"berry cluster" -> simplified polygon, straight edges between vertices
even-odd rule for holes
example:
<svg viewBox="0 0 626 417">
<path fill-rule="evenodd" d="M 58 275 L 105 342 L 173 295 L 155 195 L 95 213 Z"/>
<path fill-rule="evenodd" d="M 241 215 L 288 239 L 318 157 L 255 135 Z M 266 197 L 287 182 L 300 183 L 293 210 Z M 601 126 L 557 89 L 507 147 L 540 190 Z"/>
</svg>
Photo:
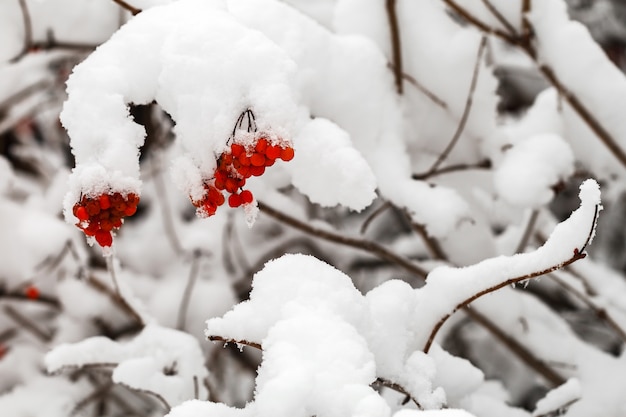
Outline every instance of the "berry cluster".
<svg viewBox="0 0 626 417">
<path fill-rule="evenodd" d="M 247 179 L 253 176 L 262 176 L 266 168 L 272 166 L 278 158 L 286 162 L 294 158 L 294 149 L 285 142 L 279 141 L 273 142 L 264 135 L 256 134 L 253 141 L 239 142 L 234 138 L 229 150 L 219 156 L 213 178 L 206 182 L 204 186 L 206 193 L 202 200 L 192 202 L 196 208 L 199 216 L 206 217 L 214 215 L 218 207 L 222 205 L 227 201 L 229 206 L 235 208 L 253 202 L 254 198 L 251 192 L 243 189 Z M 226 200 L 221 191 L 225 191 L 230 194 Z"/>
<path fill-rule="evenodd" d="M 136 212 L 139 199 L 137 195 L 130 193 L 125 196 L 118 192 L 111 194 L 103 194 L 97 197 L 91 197 L 83 196 L 80 202 L 75 204 L 73 208 L 73 213 L 79 221 L 76 225 L 88 236 L 93 236 L 100 246 L 107 247 L 112 245 L 112 231 L 121 227 L 123 217 L 131 216 Z"/>
</svg>

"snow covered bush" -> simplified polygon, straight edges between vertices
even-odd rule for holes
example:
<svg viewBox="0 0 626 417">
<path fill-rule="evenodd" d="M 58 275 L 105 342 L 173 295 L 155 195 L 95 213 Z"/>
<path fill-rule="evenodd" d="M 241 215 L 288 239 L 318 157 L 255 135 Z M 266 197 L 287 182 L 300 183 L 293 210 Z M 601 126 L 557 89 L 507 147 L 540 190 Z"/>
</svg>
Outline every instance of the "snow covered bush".
<svg viewBox="0 0 626 417">
<path fill-rule="evenodd" d="M 581 23 L 571 20 L 563 0 L 288 0 L 18 0 L 1 4 L 0 149 L 0 251 L 0 413 L 13 416 L 325 417 L 624 416 L 626 288 L 622 271 L 611 268 L 613 246 L 601 231 L 618 231 L 626 165 L 625 78 Z M 529 102 L 514 95 L 517 88 L 533 99 Z M 599 220 L 599 244 L 591 247 Z"/>
</svg>

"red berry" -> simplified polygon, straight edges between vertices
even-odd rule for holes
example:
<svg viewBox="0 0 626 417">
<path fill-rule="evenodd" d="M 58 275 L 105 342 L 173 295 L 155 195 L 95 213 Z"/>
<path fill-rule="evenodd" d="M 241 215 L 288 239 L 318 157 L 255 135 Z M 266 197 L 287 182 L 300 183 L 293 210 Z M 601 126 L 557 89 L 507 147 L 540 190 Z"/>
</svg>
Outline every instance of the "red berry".
<svg viewBox="0 0 626 417">
<path fill-rule="evenodd" d="M 98 215 L 100 211 L 100 207 L 99 203 L 93 200 L 89 200 L 86 205 L 85 208 L 89 216 L 94 216 Z"/>
<path fill-rule="evenodd" d="M 240 195 L 236 194 L 231 194 L 228 199 L 228 203 L 230 207 L 235 208 L 241 206 L 243 203 L 242 198 Z"/>
<path fill-rule="evenodd" d="M 99 226 L 97 222 L 91 222 L 84 230 L 83 228 L 84 233 L 88 236 L 94 236 L 97 231 L 99 230 Z"/>
<path fill-rule="evenodd" d="M 216 189 L 220 190 L 224 190 L 226 185 L 225 184 L 225 179 L 220 179 L 216 178 L 214 184 Z"/>
<path fill-rule="evenodd" d="M 8 351 L 8 348 L 4 345 L 0 343 L 0 360 L 5 356 Z"/>
<path fill-rule="evenodd" d="M 268 143 L 266 139 L 264 138 L 262 138 L 256 143 L 255 148 L 256 152 L 263 154 L 264 154 L 268 145 Z"/>
<path fill-rule="evenodd" d="M 253 194 L 248 190 L 243 190 L 240 194 L 241 199 L 243 203 L 243 204 L 247 204 L 252 203 L 253 199 Z"/>
<path fill-rule="evenodd" d="M 288 147 L 281 149 L 280 158 L 284 161 L 288 161 L 292 160 L 294 156 L 294 152 L 293 148 L 289 147 Z"/>
<path fill-rule="evenodd" d="M 232 178 L 228 178 L 226 181 L 225 186 L 225 190 L 230 193 L 235 193 L 237 190 L 238 186 L 238 182 L 236 179 Z"/>
<path fill-rule="evenodd" d="M 239 161 L 242 166 L 247 166 L 251 165 L 251 162 L 249 157 L 244 153 L 245 154 L 241 154 L 238 158 Z"/>
<path fill-rule="evenodd" d="M 251 171 L 250 173 L 251 167 L 249 166 L 241 166 L 237 171 L 239 174 L 245 178 L 249 178 L 251 175 Z"/>
<path fill-rule="evenodd" d="M 239 144 L 234 143 L 232 144 L 231 145 L 231 152 L 234 157 L 238 157 L 242 154 L 245 153 L 245 147 Z"/>
<path fill-rule="evenodd" d="M 100 209 L 103 210 L 107 210 L 109 207 L 110 209 L 111 204 L 109 196 L 106 194 L 104 194 L 99 197 L 99 201 Z"/>
<path fill-rule="evenodd" d="M 127 197 L 127 204 L 136 206 L 138 204 L 139 200 L 138 196 L 132 193 L 129 193 Z"/>
<path fill-rule="evenodd" d="M 137 209 L 137 207 L 135 206 L 127 206 L 124 210 L 125 217 L 126 216 L 130 216 L 134 215 Z"/>
<path fill-rule="evenodd" d="M 278 146 L 271 145 L 266 148 L 266 150 L 265 154 L 267 158 L 272 159 L 276 159 L 280 157 L 281 153 L 281 148 Z"/>
<path fill-rule="evenodd" d="M 264 174 L 265 168 L 264 166 L 252 166 L 251 165 L 250 170 L 251 175 L 256 176 L 260 176 Z"/>
<path fill-rule="evenodd" d="M 85 207 L 81 206 L 77 206 L 74 211 L 74 215 L 81 221 L 85 221 L 89 219 L 89 215 L 86 210 Z"/>
<path fill-rule="evenodd" d="M 95 238 L 99 245 L 103 247 L 108 247 L 112 245 L 112 241 L 113 241 L 111 233 L 109 231 L 99 230 L 95 233 Z"/>
<path fill-rule="evenodd" d="M 266 159 L 264 155 L 260 153 L 254 153 L 250 158 L 251 165 L 254 166 L 264 166 L 265 164 L 265 159 Z"/>
<path fill-rule="evenodd" d="M 32 285 L 30 285 L 25 288 L 24 292 L 27 298 L 31 300 L 36 300 L 40 297 L 40 292 L 38 288 Z"/>
<path fill-rule="evenodd" d="M 273 164 L 274 166 L 275 160 L 275 159 L 266 158 L 265 162 L 265 166 L 268 167 L 272 166 Z"/>
<path fill-rule="evenodd" d="M 100 223 L 100 229 L 106 232 L 110 232 L 114 227 L 114 222 L 108 219 L 104 220 L 103 219 Z"/>
</svg>

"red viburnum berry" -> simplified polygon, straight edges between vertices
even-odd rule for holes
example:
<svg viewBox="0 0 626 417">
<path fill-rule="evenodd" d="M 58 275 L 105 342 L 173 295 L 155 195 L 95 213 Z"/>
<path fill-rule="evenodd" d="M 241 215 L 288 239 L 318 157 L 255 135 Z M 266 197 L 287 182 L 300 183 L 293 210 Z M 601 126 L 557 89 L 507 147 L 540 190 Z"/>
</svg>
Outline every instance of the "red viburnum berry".
<svg viewBox="0 0 626 417">
<path fill-rule="evenodd" d="M 241 199 L 243 203 L 243 204 L 247 204 L 252 203 L 253 199 L 253 193 L 248 190 L 243 190 L 240 194 Z"/>
<path fill-rule="evenodd" d="M 274 160 L 280 157 L 281 153 L 281 148 L 278 146 L 273 145 L 269 145 L 266 149 L 265 154 L 267 158 Z"/>
<path fill-rule="evenodd" d="M 98 202 L 91 200 L 89 200 L 86 205 L 85 207 L 86 211 L 90 217 L 98 215 L 100 211 L 100 206 Z"/>
<path fill-rule="evenodd" d="M 292 160 L 294 156 L 294 152 L 293 148 L 289 147 L 288 147 L 281 149 L 280 158 L 284 161 L 288 161 Z"/>
<path fill-rule="evenodd" d="M 264 174 L 265 168 L 264 166 L 251 166 L 250 168 L 250 172 L 252 176 L 260 176 Z"/>
<path fill-rule="evenodd" d="M 24 292 L 27 298 L 31 300 L 36 300 L 38 299 L 40 295 L 40 291 L 37 287 L 33 285 L 28 285 L 24 290 Z"/>
<path fill-rule="evenodd" d="M 95 238 L 99 245 L 103 247 L 108 247 L 112 245 L 113 239 L 110 231 L 98 230 L 95 234 Z"/>
<path fill-rule="evenodd" d="M 5 356 L 8 351 L 8 347 L 5 345 L 1 343 L 0 344 L 0 360 Z"/>
<path fill-rule="evenodd" d="M 231 152 L 234 157 L 238 158 L 240 155 L 245 154 L 245 150 L 244 146 L 239 144 L 234 143 L 232 144 L 231 145 Z"/>
<path fill-rule="evenodd" d="M 128 217 L 134 215 L 138 207 L 129 205 L 124 209 L 124 215 Z"/>
<path fill-rule="evenodd" d="M 236 208 L 242 205 L 243 204 L 242 197 L 238 194 L 231 194 L 228 199 L 228 203 L 230 207 L 235 208 Z"/>
<path fill-rule="evenodd" d="M 99 197 L 99 201 L 100 209 L 102 210 L 106 210 L 110 208 L 111 206 L 111 204 L 109 196 L 106 194 L 104 194 Z"/>
<path fill-rule="evenodd" d="M 74 211 L 74 215 L 81 221 L 85 221 L 89 219 L 89 215 L 86 210 L 85 207 L 81 206 L 76 206 Z"/>
<path fill-rule="evenodd" d="M 251 165 L 251 162 L 249 157 L 244 153 L 238 157 L 238 159 L 239 163 L 243 166 L 247 166 Z"/>
<path fill-rule="evenodd" d="M 255 151 L 259 153 L 264 154 L 268 146 L 268 142 L 267 139 L 263 138 L 259 139 L 255 146 Z"/>
<path fill-rule="evenodd" d="M 260 153 L 256 152 L 255 153 L 251 155 L 250 160 L 252 166 L 264 166 L 266 161 L 266 159 L 264 155 Z"/>
</svg>

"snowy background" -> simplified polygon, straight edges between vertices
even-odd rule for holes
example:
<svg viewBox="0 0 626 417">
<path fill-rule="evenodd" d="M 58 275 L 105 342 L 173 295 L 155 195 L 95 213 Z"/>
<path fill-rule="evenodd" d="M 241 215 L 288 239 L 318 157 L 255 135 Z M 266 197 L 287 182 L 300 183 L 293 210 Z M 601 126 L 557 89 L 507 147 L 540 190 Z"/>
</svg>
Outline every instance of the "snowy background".
<svg viewBox="0 0 626 417">
<path fill-rule="evenodd" d="M 621 2 L 604 0 L 4 0 L 0 2 L 0 415 L 15 417 L 121 416 L 220 417 L 577 417 L 626 415 L 626 216 L 626 10 Z"/>
</svg>

